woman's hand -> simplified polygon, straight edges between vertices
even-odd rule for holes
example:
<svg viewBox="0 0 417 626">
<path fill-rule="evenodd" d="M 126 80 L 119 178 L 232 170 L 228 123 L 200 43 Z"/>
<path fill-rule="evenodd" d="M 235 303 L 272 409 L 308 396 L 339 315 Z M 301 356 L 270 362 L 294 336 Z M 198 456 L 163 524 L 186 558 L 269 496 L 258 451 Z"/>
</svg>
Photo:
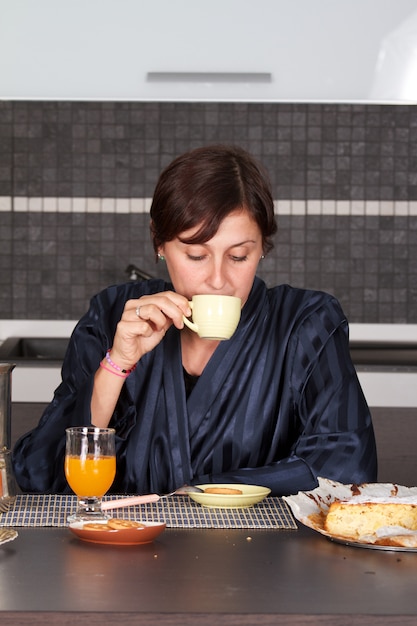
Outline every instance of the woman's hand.
<svg viewBox="0 0 417 626">
<path fill-rule="evenodd" d="M 123 369 L 130 369 L 139 361 L 141 357 L 159 344 L 169 327 L 173 324 L 179 329 L 183 328 L 183 315 L 188 317 L 191 313 L 187 299 L 183 296 L 172 291 L 168 291 L 143 296 L 138 299 L 133 299 L 126 302 L 122 316 L 118 324 L 111 351 L 112 360 Z"/>
<path fill-rule="evenodd" d="M 174 292 L 169 291 L 142 296 L 138 299 L 130 300 L 126 302 L 121 319 L 118 323 L 111 350 L 111 360 L 122 369 L 129 370 L 139 361 L 142 356 L 153 349 L 161 341 L 169 327 L 173 324 L 179 329 L 183 328 L 183 315 L 189 316 L 191 311 L 186 298 Z M 126 377 L 120 375 L 107 366 L 104 359 L 104 367 L 99 367 L 95 375 L 91 404 L 91 421 L 94 426 L 107 427 L 109 423 Z"/>
</svg>

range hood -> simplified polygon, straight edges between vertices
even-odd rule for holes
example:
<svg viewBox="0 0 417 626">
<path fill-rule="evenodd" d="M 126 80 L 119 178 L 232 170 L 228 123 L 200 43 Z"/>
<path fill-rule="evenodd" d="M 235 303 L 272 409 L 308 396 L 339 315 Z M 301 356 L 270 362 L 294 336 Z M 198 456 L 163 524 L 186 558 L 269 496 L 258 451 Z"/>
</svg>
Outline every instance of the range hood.
<svg viewBox="0 0 417 626">
<path fill-rule="evenodd" d="M 224 0 L 84 0 L 0 0 L 0 99 L 17 100 L 202 101 L 307 102 L 356 102 L 417 103 L 417 6 L 414 0 Z"/>
</svg>

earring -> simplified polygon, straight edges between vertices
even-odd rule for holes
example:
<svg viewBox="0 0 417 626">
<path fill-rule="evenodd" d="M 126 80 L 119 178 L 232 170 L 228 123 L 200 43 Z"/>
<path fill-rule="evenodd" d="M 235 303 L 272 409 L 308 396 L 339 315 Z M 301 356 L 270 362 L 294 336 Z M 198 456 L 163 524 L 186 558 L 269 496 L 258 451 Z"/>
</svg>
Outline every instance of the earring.
<svg viewBox="0 0 417 626">
<path fill-rule="evenodd" d="M 261 255 L 260 259 L 263 260 L 261 259 L 265 259 L 265 255 Z"/>
<path fill-rule="evenodd" d="M 165 261 L 165 257 L 159 253 L 158 252 L 157 256 L 159 260 L 164 261 Z"/>
</svg>

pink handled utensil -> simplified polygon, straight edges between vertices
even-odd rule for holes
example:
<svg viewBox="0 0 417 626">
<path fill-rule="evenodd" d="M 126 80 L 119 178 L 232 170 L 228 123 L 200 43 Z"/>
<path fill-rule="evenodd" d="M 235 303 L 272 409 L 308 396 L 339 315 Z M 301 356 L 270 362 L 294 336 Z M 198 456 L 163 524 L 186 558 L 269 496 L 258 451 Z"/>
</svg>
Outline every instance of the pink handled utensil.
<svg viewBox="0 0 417 626">
<path fill-rule="evenodd" d="M 159 501 L 162 498 L 166 498 L 175 495 L 185 495 L 190 492 L 202 492 L 202 489 L 192 486 L 185 485 L 167 494 L 162 495 L 156 494 L 150 494 L 134 496 L 130 496 L 107 501 L 103 501 L 101 506 L 102 510 L 109 510 L 136 505 L 145 504 Z"/>
</svg>

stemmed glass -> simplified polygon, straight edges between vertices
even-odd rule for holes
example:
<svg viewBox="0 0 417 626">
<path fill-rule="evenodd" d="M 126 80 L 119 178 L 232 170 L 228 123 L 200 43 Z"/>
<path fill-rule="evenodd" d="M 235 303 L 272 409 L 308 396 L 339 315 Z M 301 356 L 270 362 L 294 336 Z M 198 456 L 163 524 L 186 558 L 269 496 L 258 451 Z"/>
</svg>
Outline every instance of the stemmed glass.
<svg viewBox="0 0 417 626">
<path fill-rule="evenodd" d="M 115 442 L 115 430 L 111 428 L 85 427 L 71 427 L 66 430 L 65 474 L 69 485 L 77 496 L 77 511 L 67 519 L 69 523 L 78 521 L 91 522 L 108 518 L 101 508 L 102 498 L 111 486 L 115 477 L 116 469 Z"/>
</svg>

